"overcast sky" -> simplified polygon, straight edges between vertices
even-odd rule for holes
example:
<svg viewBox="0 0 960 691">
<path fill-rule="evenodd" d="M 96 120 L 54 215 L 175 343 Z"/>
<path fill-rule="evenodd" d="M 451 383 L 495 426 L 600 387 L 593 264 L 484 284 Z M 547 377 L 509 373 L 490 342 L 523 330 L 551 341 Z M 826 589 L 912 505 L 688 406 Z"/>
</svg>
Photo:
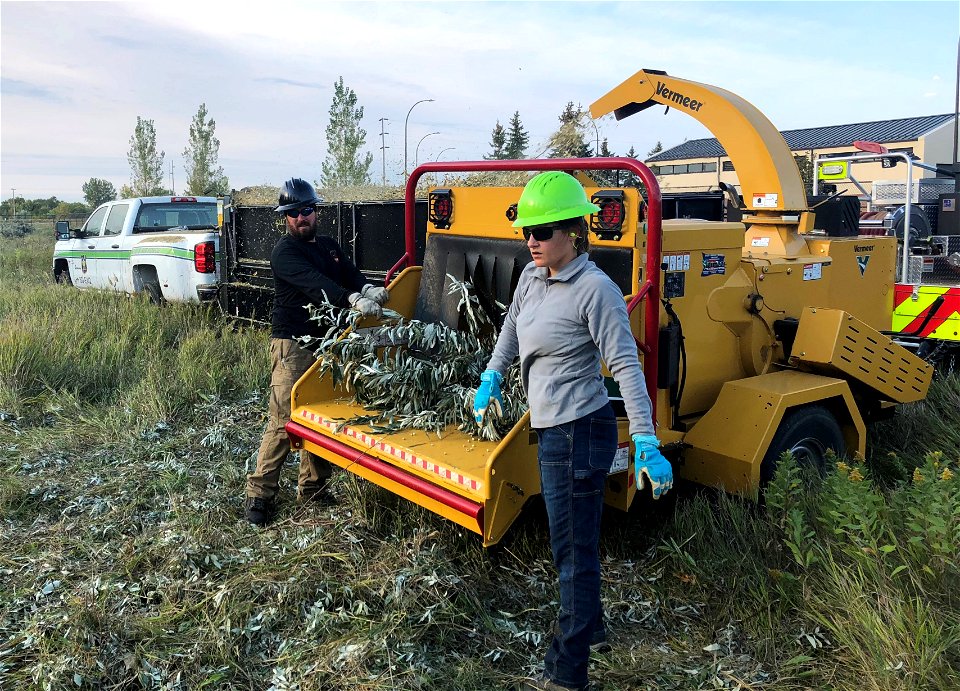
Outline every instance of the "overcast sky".
<svg viewBox="0 0 960 691">
<path fill-rule="evenodd" d="M 178 190 L 184 183 L 183 157 L 190 121 L 202 101 L 215 121 L 221 161 L 232 187 L 280 183 L 291 175 L 319 179 L 334 83 L 341 75 L 364 107 L 368 149 L 374 154 L 373 181 L 381 177 L 380 118 L 385 118 L 387 179 L 397 181 L 403 170 L 405 117 L 416 100 L 433 98 L 412 110 L 408 130 L 410 168 L 420 139 L 419 160 L 473 160 L 488 152 L 491 129 L 517 111 L 531 136 L 531 156 L 541 150 L 568 100 L 587 106 L 640 68 L 652 68 L 733 91 L 754 104 L 781 130 L 954 112 L 960 8 L 959 2 L 502 2 L 333 3 L 255 2 L 4 2 L 0 3 L 0 195 L 82 201 L 81 184 L 91 177 L 107 178 L 118 188 L 131 178 L 126 155 L 138 115 L 154 121 L 169 180 L 171 162 Z M 596 125 L 617 155 L 633 146 L 642 158 L 660 140 L 665 148 L 711 134 L 686 114 L 653 108 L 620 122 L 605 118 Z"/>
</svg>

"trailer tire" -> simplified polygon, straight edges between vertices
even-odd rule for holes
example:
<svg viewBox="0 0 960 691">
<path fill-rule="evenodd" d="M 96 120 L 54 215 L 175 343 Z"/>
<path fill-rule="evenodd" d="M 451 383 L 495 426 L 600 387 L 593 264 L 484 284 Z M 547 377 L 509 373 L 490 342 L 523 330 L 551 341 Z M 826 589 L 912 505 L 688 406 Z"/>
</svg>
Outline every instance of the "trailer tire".
<svg viewBox="0 0 960 691">
<path fill-rule="evenodd" d="M 843 434 L 836 417 L 823 406 L 810 405 L 789 410 L 782 420 L 761 463 L 760 472 L 760 487 L 765 487 L 772 479 L 783 453 L 791 451 L 800 466 L 814 468 L 820 475 L 826 472 L 827 450 L 832 449 L 839 457 L 845 453 L 845 446 Z"/>
</svg>

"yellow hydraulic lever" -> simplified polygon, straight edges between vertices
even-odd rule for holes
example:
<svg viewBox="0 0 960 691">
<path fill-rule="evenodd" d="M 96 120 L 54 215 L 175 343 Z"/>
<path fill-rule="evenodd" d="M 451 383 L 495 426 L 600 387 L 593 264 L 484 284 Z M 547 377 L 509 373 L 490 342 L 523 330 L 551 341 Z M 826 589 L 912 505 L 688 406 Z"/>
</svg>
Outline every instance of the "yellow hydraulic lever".
<svg viewBox="0 0 960 691">
<path fill-rule="evenodd" d="M 725 149 L 736 169 L 746 208 L 765 216 L 770 212 L 807 211 L 806 195 L 797 165 L 789 148 L 779 131 L 757 108 L 736 94 L 717 87 L 668 76 L 665 72 L 654 70 L 641 70 L 589 106 L 594 119 L 613 112 L 618 120 L 657 104 L 663 104 L 686 113 L 699 121 L 711 131 Z"/>
</svg>

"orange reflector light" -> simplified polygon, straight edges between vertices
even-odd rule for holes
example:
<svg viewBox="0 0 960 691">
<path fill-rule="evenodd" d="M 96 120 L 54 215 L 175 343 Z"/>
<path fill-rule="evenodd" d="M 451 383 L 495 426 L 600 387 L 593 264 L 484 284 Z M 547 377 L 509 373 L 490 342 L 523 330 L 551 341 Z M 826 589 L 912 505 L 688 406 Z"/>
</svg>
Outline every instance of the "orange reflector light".
<svg viewBox="0 0 960 691">
<path fill-rule="evenodd" d="M 453 212 L 453 206 L 452 191 L 449 189 L 437 189 L 430 192 L 428 200 L 429 216 L 430 222 L 438 229 L 445 229 L 449 228 Z"/>
<path fill-rule="evenodd" d="M 590 229 L 601 239 L 618 239 L 622 233 L 622 228 L 625 218 L 624 194 L 622 190 L 602 190 L 592 195 L 591 201 L 601 209 L 590 217 Z"/>
</svg>

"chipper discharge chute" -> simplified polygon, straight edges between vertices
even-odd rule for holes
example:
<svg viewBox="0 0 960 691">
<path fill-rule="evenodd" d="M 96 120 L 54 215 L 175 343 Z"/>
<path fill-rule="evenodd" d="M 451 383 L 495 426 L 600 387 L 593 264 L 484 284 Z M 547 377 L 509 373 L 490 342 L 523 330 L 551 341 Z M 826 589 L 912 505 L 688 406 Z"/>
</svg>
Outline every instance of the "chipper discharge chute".
<svg viewBox="0 0 960 691">
<path fill-rule="evenodd" d="M 817 229 L 815 213 L 808 208 L 796 162 L 779 132 L 755 107 L 730 92 L 649 70 L 638 72 L 590 106 L 594 118 L 613 112 L 618 119 L 657 104 L 687 112 L 712 130 L 733 160 L 742 187 L 743 222 L 710 222 L 694 219 L 661 220 L 660 187 L 648 166 L 629 158 L 565 159 L 426 164 L 412 173 L 406 192 L 406 253 L 391 272 L 404 268 L 390 286 L 390 307 L 407 317 L 450 324 L 455 315 L 443 299 L 447 274 L 487 292 L 490 298 L 508 305 L 522 268 L 531 259 L 518 229 L 510 227 L 521 188 L 460 188 L 431 190 L 426 248 L 422 266 L 414 266 L 414 191 L 417 180 L 426 172 L 568 170 L 577 173 L 600 212 L 590 218 L 590 257 L 622 290 L 641 358 L 659 440 L 676 476 L 753 497 L 772 475 L 782 451 L 791 451 L 803 463 L 823 468 L 829 452 L 864 454 L 866 421 L 926 395 L 933 367 L 881 334 L 891 321 L 896 238 L 832 237 Z M 529 498 L 539 493 L 536 438 L 525 415 L 500 442 L 479 442 L 450 427 L 441 437 L 423 432 L 376 434 L 362 425 L 341 424 L 366 413 L 314 367 L 293 388 L 291 421 L 287 427 L 294 447 L 303 447 L 481 535 L 485 546 L 498 542 Z M 607 479 L 605 503 L 626 510 L 636 495 L 627 420 L 614 383 L 607 379 L 620 427 L 619 449 Z M 589 177 L 590 170 L 623 170 L 635 174 L 643 184 L 646 200 L 635 189 L 600 186 Z"/>
</svg>

